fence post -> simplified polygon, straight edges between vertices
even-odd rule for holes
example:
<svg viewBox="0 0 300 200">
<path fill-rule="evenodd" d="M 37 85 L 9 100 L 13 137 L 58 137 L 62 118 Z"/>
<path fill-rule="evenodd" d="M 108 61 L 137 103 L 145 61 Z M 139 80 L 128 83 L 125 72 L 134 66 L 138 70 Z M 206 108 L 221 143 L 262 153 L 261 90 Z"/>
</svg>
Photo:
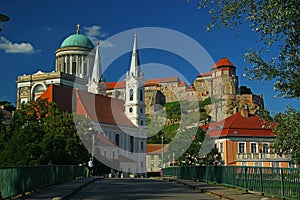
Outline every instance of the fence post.
<svg viewBox="0 0 300 200">
<path fill-rule="evenodd" d="M 281 189 L 282 197 L 286 196 L 285 195 L 284 188 L 284 179 L 283 170 L 284 169 L 280 168 L 281 180 Z"/>
<path fill-rule="evenodd" d="M 264 192 L 263 181 L 263 174 L 262 167 L 259 168 L 260 170 L 259 169 L 260 173 L 260 178 L 261 190 L 262 194 Z"/>
<path fill-rule="evenodd" d="M 247 178 L 248 180 L 247 173 L 248 169 L 249 168 L 245 167 L 245 187 L 247 191 L 248 189 L 248 181 Z"/>
<path fill-rule="evenodd" d="M 232 186 L 234 186 L 235 174 L 235 168 L 236 167 L 232 166 Z"/>
</svg>

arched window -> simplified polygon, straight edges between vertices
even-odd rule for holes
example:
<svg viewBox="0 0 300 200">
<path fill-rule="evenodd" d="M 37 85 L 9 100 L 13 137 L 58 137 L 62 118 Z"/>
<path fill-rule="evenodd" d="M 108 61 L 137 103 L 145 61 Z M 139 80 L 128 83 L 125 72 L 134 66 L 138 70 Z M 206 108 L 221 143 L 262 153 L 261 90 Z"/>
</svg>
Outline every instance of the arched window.
<svg viewBox="0 0 300 200">
<path fill-rule="evenodd" d="M 32 99 L 35 100 L 45 91 L 45 87 L 41 84 L 37 84 L 36 87 L 35 85 L 32 91 Z"/>
<path fill-rule="evenodd" d="M 130 92 L 129 97 L 130 95 L 129 100 L 132 101 L 133 99 L 133 89 L 130 89 Z"/>
</svg>

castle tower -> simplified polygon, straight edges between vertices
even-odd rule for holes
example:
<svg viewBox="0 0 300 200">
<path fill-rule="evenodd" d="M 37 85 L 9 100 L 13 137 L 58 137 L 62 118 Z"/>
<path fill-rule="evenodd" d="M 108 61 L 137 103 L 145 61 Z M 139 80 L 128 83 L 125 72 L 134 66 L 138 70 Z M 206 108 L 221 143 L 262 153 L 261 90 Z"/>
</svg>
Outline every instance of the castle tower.
<svg viewBox="0 0 300 200">
<path fill-rule="evenodd" d="M 106 85 L 102 74 L 102 70 L 100 58 L 99 51 L 99 41 L 97 41 L 97 44 L 96 49 L 94 62 L 91 77 L 89 78 L 88 87 L 88 92 L 94 93 L 95 94 L 99 94 L 106 95 Z"/>
<path fill-rule="evenodd" d="M 146 126 L 145 105 L 145 100 L 144 87 L 145 81 L 143 73 L 141 71 L 139 56 L 137 46 L 137 38 L 135 33 L 134 36 L 134 41 L 132 54 L 130 68 L 128 72 L 126 74 L 126 83 L 125 106 L 125 113 L 130 120 L 137 126 L 143 127 Z"/>
</svg>

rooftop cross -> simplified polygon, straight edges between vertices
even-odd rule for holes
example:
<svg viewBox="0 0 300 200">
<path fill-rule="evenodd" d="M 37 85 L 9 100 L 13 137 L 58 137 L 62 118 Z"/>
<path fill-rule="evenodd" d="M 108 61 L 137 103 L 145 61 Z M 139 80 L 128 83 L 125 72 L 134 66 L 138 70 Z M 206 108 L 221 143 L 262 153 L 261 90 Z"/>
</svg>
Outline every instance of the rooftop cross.
<svg viewBox="0 0 300 200">
<path fill-rule="evenodd" d="M 77 28 L 76 33 L 79 34 L 80 32 L 80 24 L 77 24 L 76 26 Z"/>
</svg>

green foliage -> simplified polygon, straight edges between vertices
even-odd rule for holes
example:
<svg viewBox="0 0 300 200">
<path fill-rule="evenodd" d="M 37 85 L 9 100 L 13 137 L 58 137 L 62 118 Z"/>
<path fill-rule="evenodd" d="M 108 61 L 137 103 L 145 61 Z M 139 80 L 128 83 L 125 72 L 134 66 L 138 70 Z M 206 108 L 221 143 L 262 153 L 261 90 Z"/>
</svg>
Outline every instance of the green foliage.
<svg viewBox="0 0 300 200">
<path fill-rule="evenodd" d="M 285 154 L 291 155 L 294 163 L 300 163 L 300 111 L 295 109 L 291 107 L 287 107 L 284 113 L 277 113 L 273 118 L 267 110 L 261 110 L 258 114 L 262 119 L 264 125 L 273 129 L 276 134 L 276 138 L 273 147 L 276 153 L 280 155 Z"/>
<path fill-rule="evenodd" d="M 171 102 L 167 103 L 164 105 L 166 113 L 167 113 L 167 118 L 171 120 L 172 122 L 176 121 L 180 121 L 181 117 L 181 113 L 180 102 L 178 101 L 174 102 Z"/>
<path fill-rule="evenodd" d="M 161 136 L 163 135 L 164 137 L 163 139 L 165 144 L 166 144 L 172 141 L 173 137 L 174 138 L 178 131 L 180 124 L 173 124 L 171 125 L 167 125 L 163 126 L 161 131 L 160 131 L 156 134 L 151 137 L 148 137 L 147 140 L 147 144 L 158 144 L 162 142 Z"/>
<path fill-rule="evenodd" d="M 13 117 L 10 125 L 10 129 L 5 138 L 5 144 L 1 153 L 0 151 L 0 166 L 19 166 L 30 165 L 53 164 L 78 164 L 87 162 L 89 158 L 88 152 L 82 143 L 77 133 L 72 114 L 62 112 L 56 105 L 45 100 L 40 100 L 22 105 L 22 108 L 16 111 Z M 81 129 L 87 129 L 91 126 L 82 126 Z"/>
<path fill-rule="evenodd" d="M 270 80 L 277 80 L 274 86 L 281 96 L 288 97 L 300 97 L 300 84 L 299 80 L 300 72 L 300 59 L 299 52 L 300 42 L 299 38 L 300 28 L 300 1 L 296 0 L 287 1 L 273 0 L 266 1 L 244 0 L 235 1 L 225 0 L 199 0 L 199 9 L 209 9 L 208 13 L 211 15 L 211 22 L 208 26 L 208 31 L 215 26 L 219 28 L 227 27 L 233 29 L 237 26 L 243 23 L 249 24 L 253 31 L 259 34 L 260 38 L 259 42 L 263 43 L 262 48 L 255 50 L 250 48 L 249 52 L 245 54 L 245 59 L 255 67 L 246 69 L 249 79 Z M 272 57 L 268 61 L 265 57 Z"/>
<path fill-rule="evenodd" d="M 274 116 L 275 129 L 273 130 L 277 133 L 275 142 L 274 147 L 275 147 L 275 151 L 280 154 L 291 154 L 294 162 L 299 163 L 300 163 L 300 113 L 299 109 L 298 111 L 290 107 L 288 107 L 284 113 L 279 113 Z"/>
<path fill-rule="evenodd" d="M 11 112 L 17 109 L 9 102 L 7 101 L 0 101 L 0 105 L 4 105 L 4 109 Z"/>
</svg>

